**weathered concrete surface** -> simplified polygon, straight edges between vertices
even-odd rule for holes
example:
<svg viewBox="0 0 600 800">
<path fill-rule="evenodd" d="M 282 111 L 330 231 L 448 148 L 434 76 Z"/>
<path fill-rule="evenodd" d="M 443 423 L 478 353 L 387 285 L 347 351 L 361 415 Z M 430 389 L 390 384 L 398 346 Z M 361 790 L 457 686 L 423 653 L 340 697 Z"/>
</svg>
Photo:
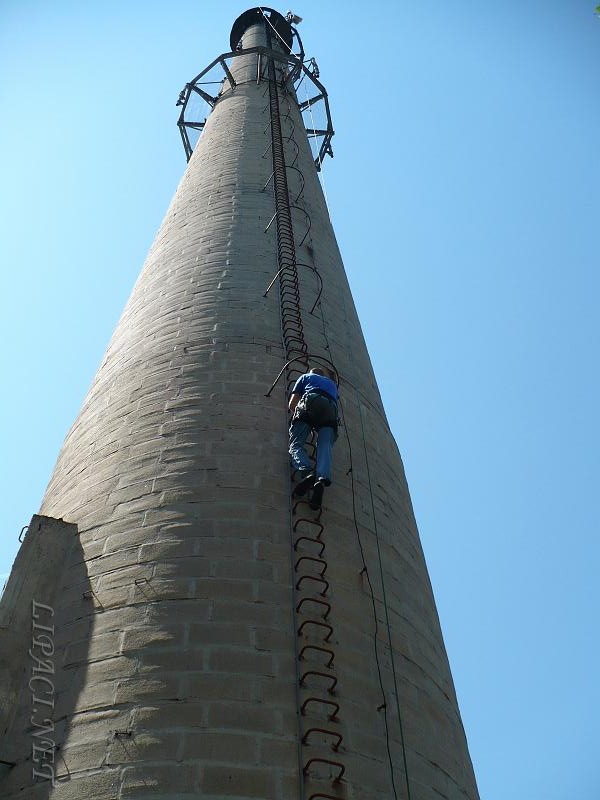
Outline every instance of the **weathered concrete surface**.
<svg viewBox="0 0 600 800">
<path fill-rule="evenodd" d="M 0 759 L 5 762 L 12 761 L 13 750 L 10 735 L 20 705 L 31 710 L 31 701 L 37 690 L 46 688 L 53 677 L 29 685 L 38 658 L 46 659 L 41 647 L 50 655 L 54 633 L 54 612 L 60 587 L 60 576 L 73 551 L 79 545 L 76 541 L 77 527 L 60 519 L 34 515 L 26 532 L 0 602 Z M 0 774 L 0 782 L 8 765 L 4 764 Z"/>
<path fill-rule="evenodd" d="M 55 708 L 61 758 L 57 760 L 57 787 L 31 783 L 26 729 L 14 728 L 14 755 L 19 764 L 0 785 L 0 797 L 64 798 L 257 798 L 283 800 L 299 797 L 293 625 L 292 621 L 286 397 L 280 385 L 269 399 L 264 394 L 284 362 L 276 291 L 262 297 L 277 268 L 274 225 L 264 232 L 274 212 L 271 189 L 263 190 L 271 173 L 266 83 L 255 84 L 255 62 L 236 65 L 238 80 L 252 76 L 218 101 L 169 209 L 76 422 L 66 438 L 44 500 L 42 512 L 78 524 L 81 559 L 69 564 L 57 608 L 57 668 L 70 677 L 58 695 Z M 341 726 L 346 783 L 335 793 L 356 800 L 387 800 L 393 796 L 374 646 L 374 617 L 357 532 L 374 589 L 380 657 L 397 796 L 406 798 L 404 756 L 413 800 L 476 800 L 477 792 L 400 456 L 390 433 L 307 142 L 299 135 L 299 166 L 307 182 L 300 202 L 313 222 L 298 259 L 317 267 L 324 280 L 323 317 L 309 314 L 318 289 L 312 271 L 300 270 L 304 327 L 310 351 L 333 359 L 340 374 L 345 424 L 336 447 L 334 484 L 326 493 L 324 509 Z M 385 586 L 398 691 L 396 700 L 382 591 Z M 244 46 L 262 42 L 260 30 L 249 29 Z M 298 242 L 304 234 L 304 214 L 295 215 Z M 302 132 L 296 106 L 283 108 Z M 405 732 L 402 746 L 397 709 L 401 711 Z M 94 594 L 83 599 L 85 580 Z"/>
</svg>

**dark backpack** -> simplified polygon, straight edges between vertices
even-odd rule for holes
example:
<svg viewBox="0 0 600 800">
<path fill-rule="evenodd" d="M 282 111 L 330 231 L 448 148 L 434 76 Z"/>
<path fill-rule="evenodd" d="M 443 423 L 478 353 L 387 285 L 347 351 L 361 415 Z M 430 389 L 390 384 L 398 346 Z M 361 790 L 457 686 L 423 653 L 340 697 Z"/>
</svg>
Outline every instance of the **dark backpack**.
<svg viewBox="0 0 600 800">
<path fill-rule="evenodd" d="M 337 411 L 337 404 L 333 399 L 316 392 L 306 392 L 301 398 L 297 405 L 297 411 L 298 419 L 309 422 L 314 428 L 331 427 L 337 429 L 338 422 Z"/>
</svg>

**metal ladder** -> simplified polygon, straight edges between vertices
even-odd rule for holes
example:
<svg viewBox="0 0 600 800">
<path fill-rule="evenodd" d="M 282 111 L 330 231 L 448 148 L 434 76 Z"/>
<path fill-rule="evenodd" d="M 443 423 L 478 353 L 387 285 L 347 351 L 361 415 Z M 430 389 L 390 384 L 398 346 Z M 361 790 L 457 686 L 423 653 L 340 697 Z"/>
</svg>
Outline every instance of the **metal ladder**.
<svg viewBox="0 0 600 800">
<path fill-rule="evenodd" d="M 330 616 L 332 611 L 324 526 L 321 509 L 316 512 L 310 510 L 306 499 L 297 499 L 292 504 L 290 517 L 293 615 L 294 624 L 299 763 L 301 800 L 339 799 L 345 796 L 343 777 L 346 769 L 340 757 L 343 738 L 336 691 L 338 680 L 335 670 L 334 629 Z M 286 357 L 285 370 L 287 397 L 299 375 L 307 371 L 310 354 L 305 339 L 300 302 L 298 266 L 311 266 L 297 262 L 296 251 L 304 243 L 310 229 L 310 218 L 306 211 L 296 204 L 304 188 L 304 177 L 296 165 L 299 149 L 294 139 L 294 124 L 288 114 L 292 127 L 289 137 L 283 137 L 280 104 L 280 90 L 274 58 L 269 58 L 267 71 L 273 172 L 267 184 L 273 179 L 275 202 L 275 213 L 266 230 L 276 219 L 278 272 L 271 284 L 279 277 L 282 336 Z M 307 219 L 307 230 L 298 245 L 295 240 L 291 208 L 299 209 Z M 289 169 L 299 174 L 302 182 L 298 196 L 291 203 L 288 182 Z M 285 141 L 297 147 L 291 164 L 286 164 Z M 316 445 L 313 439 L 307 445 L 308 454 L 314 458 Z M 313 310 L 320 297 L 322 282 L 319 273 L 311 267 L 319 279 L 319 294 Z M 266 24 L 268 47 L 272 47 L 270 32 Z M 282 79 L 283 92 L 288 92 Z"/>
</svg>

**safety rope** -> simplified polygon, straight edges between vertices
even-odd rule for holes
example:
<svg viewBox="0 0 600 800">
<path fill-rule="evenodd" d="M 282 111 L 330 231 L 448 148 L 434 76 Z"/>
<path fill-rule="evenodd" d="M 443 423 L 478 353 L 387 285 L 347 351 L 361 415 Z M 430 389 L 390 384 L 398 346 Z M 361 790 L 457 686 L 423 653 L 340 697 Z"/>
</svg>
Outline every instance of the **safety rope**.
<svg viewBox="0 0 600 800">
<path fill-rule="evenodd" d="M 292 615 L 294 634 L 298 736 L 298 763 L 301 800 L 305 799 L 308 782 L 331 782 L 335 788 L 346 773 L 344 764 L 330 757 L 330 750 L 338 752 L 344 736 L 337 730 L 339 705 L 333 698 L 338 680 L 333 669 L 335 654 L 329 643 L 333 634 L 333 627 L 328 621 L 332 605 L 328 601 L 329 583 L 326 576 L 328 565 L 324 555 L 326 543 L 321 537 L 325 526 L 319 522 L 320 508 L 315 518 L 298 514 L 299 507 L 305 500 L 299 499 L 294 503 L 290 498 L 289 513 L 291 540 Z M 280 374 L 285 371 L 288 377 L 286 400 L 293 382 L 291 374 L 307 372 L 309 355 L 302 322 L 296 252 L 309 234 L 311 222 L 310 215 L 297 204 L 304 188 L 304 176 L 296 165 L 300 149 L 294 138 L 295 125 L 290 114 L 281 114 L 278 82 L 274 58 L 268 58 L 269 98 L 277 238 L 278 273 L 280 289 L 280 320 L 286 363 Z M 307 230 L 297 246 L 291 213 L 292 207 L 302 211 L 308 222 Z M 300 173 L 301 187 L 292 206 L 287 177 L 288 168 Z M 302 717 L 308 714 L 322 714 L 327 710 L 326 721 L 304 727 Z M 285 142 L 295 147 L 296 153 L 290 164 L 285 163 Z M 291 128 L 289 135 L 283 136 L 282 117 L 289 121 Z M 313 791 L 308 800 L 332 795 Z M 268 47 L 272 47 L 270 29 L 265 26 Z M 326 664 L 314 660 L 315 652 L 320 659 L 325 654 Z M 310 679 L 312 687 L 317 680 L 319 688 L 309 688 L 305 683 Z M 332 741 L 324 752 L 323 737 Z M 302 702 L 301 689 L 308 690 L 308 695 Z M 308 756 L 304 758 L 303 747 L 311 747 Z M 315 735 L 319 736 L 321 751 L 315 744 Z M 329 778 L 322 775 L 324 768 L 328 768 Z M 312 657 L 301 667 L 309 652 Z M 322 684 L 323 678 L 328 684 L 324 691 Z M 322 615 L 316 617 L 315 606 Z M 315 645 L 315 634 L 321 637 Z M 338 774 L 331 778 L 332 769 Z M 314 545 L 320 550 L 315 554 Z M 312 637 L 306 638 L 310 630 Z M 299 650 L 301 641 L 305 645 Z"/>
<path fill-rule="evenodd" d="M 340 396 L 338 401 L 341 414 L 341 421 L 348 447 L 349 457 L 349 468 L 347 472 L 350 476 L 352 501 L 353 521 L 362 564 L 361 574 L 365 575 L 368 585 L 373 614 L 373 644 L 379 684 L 383 703 L 377 708 L 383 712 L 386 737 L 386 746 L 388 757 L 392 787 L 395 800 L 399 800 L 395 782 L 393 762 L 390 741 L 390 732 L 387 711 L 387 701 L 384 686 L 378 644 L 378 638 L 379 626 L 375 595 L 366 561 L 365 553 L 357 520 L 356 495 L 352 446 L 345 414 L 343 401 Z M 323 334 L 329 354 L 333 358 L 332 348 L 327 333 L 325 319 L 322 307 L 319 303 L 319 306 Z"/>
<path fill-rule="evenodd" d="M 287 169 L 291 167 L 285 163 L 284 147 L 279 100 L 274 59 L 269 60 L 269 103 L 271 110 L 271 129 L 274 167 L 273 180 L 275 193 L 278 247 L 280 290 L 282 336 L 286 355 L 286 372 L 290 378 L 289 366 L 293 361 L 308 360 L 308 349 L 305 342 L 300 308 L 299 287 L 295 246 L 287 180 Z M 375 594 L 367 566 L 357 518 L 356 501 L 351 442 L 344 416 L 343 404 L 340 400 L 340 409 L 349 451 L 353 517 L 363 568 L 360 574 L 365 574 L 369 588 L 374 622 L 373 639 L 378 678 L 383 702 L 378 710 L 383 711 L 386 734 L 386 745 L 394 798 L 398 800 L 391 749 L 388 710 L 378 646 L 378 635 L 379 627 Z M 394 683 L 407 792 L 407 800 L 411 800 L 405 745 L 391 637 L 391 633 L 381 557 L 368 460 L 367 465 L 383 595 L 383 600 Z M 316 538 L 301 535 L 294 543 L 294 551 L 302 539 L 322 545 L 319 556 L 323 555 L 325 545 L 320 538 L 323 527 L 321 523 L 302 518 L 293 523 L 296 506 L 290 500 L 290 524 L 294 533 L 299 521 L 321 526 Z M 321 728 L 310 729 L 302 735 L 302 727 L 299 722 L 299 765 L 302 759 L 302 746 L 312 731 L 318 731 L 338 738 L 334 750 L 339 746 L 342 738 L 341 734 Z M 303 778 L 308 775 L 308 768 L 316 761 L 340 768 L 338 781 L 344 773 L 344 768 L 340 763 L 326 759 L 312 758 L 302 767 L 301 782 L 302 799 L 305 795 Z M 319 298 L 312 309 L 318 304 L 326 348 L 332 360 L 333 356 L 327 333 L 322 305 Z M 297 585 L 292 571 L 293 603 L 297 613 L 303 601 L 297 604 Z M 261 8 L 264 20 L 288 49 L 286 43 Z M 324 566 L 321 578 L 325 575 L 326 563 L 323 559 L 304 556 L 297 561 L 295 567 L 303 560 L 321 561 Z M 316 127 L 307 89 L 305 85 L 308 107 L 314 135 Z M 295 125 L 288 113 L 287 117 L 292 127 L 288 140 L 298 148 L 293 136 Z M 329 212 L 329 206 L 324 179 L 320 176 L 326 207 Z M 366 444 L 362 419 L 362 407 L 357 393 L 366 458 Z M 325 600 L 311 600 L 327 607 L 325 620 L 331 607 Z M 327 702 L 316 698 L 308 698 L 302 706 L 303 710 L 310 701 L 322 703 Z M 295 645 L 297 677 L 298 679 L 298 642 L 296 637 Z M 266 27 L 268 47 L 272 47 L 270 29 Z M 298 706 L 300 702 L 299 684 L 297 679 L 296 693 Z M 304 178 L 302 187 L 295 200 L 299 203 L 304 187 Z M 307 674 L 330 676 L 311 669 Z M 329 719 L 334 721 L 339 705 L 332 703 L 336 710 Z M 321 625 L 332 630 L 331 626 L 308 620 L 312 624 Z M 333 661 L 333 650 L 331 656 L 326 668 L 330 668 Z M 288 379 L 286 398 L 290 388 L 290 383 Z M 321 166 L 320 153 L 316 163 Z M 333 687 L 338 682 L 333 677 Z M 293 331 L 290 336 L 290 323 Z"/>
<path fill-rule="evenodd" d="M 287 43 L 272 24 L 263 7 L 258 7 L 264 19 L 275 33 L 276 35 L 284 45 L 285 50 L 288 50 L 289 48 Z"/>
<path fill-rule="evenodd" d="M 366 465 L 371 506 L 378 557 L 379 568 L 382 591 L 382 599 L 384 608 L 393 679 L 396 704 L 406 781 L 407 800 L 411 800 L 404 732 L 403 719 L 400 707 L 399 694 L 397 682 L 389 616 L 389 612 L 386 593 L 378 528 L 374 500 L 364 426 L 362 406 L 358 397 L 357 397 L 361 426 L 362 439 Z"/>
</svg>

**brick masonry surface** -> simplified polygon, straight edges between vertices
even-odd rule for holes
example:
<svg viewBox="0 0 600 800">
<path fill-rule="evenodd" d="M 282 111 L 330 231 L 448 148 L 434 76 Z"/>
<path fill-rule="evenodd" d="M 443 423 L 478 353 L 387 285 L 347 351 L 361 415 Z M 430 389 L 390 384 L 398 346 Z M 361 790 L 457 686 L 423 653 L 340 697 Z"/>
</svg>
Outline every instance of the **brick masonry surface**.
<svg viewBox="0 0 600 800">
<path fill-rule="evenodd" d="M 283 381 L 268 399 L 264 394 L 284 364 L 277 288 L 262 296 L 277 269 L 275 225 L 264 231 L 275 210 L 271 174 L 268 84 L 256 81 L 256 55 L 234 61 L 235 92 L 226 83 L 175 195 L 80 412 L 63 445 L 40 513 L 77 525 L 77 543 L 55 569 L 55 784 L 32 782 L 30 702 L 24 692 L 0 757 L 17 765 L 0 775 L 0 799 L 63 800 L 70 798 L 256 798 L 286 800 L 300 797 L 292 576 L 286 397 Z M 316 267 L 323 279 L 322 313 L 309 314 L 318 290 L 313 271 L 299 267 L 304 329 L 310 352 L 332 358 L 340 374 L 344 421 L 335 449 L 334 484 L 326 491 L 322 516 L 329 582 L 342 748 L 330 757 L 345 763 L 344 783 L 326 790 L 351 800 L 386 800 L 394 798 L 375 655 L 373 605 L 362 565 L 357 528 L 374 591 L 379 650 L 397 797 L 406 798 L 405 755 L 412 800 L 476 800 L 478 796 L 434 602 L 399 453 L 389 429 L 306 137 L 297 135 L 305 187 L 298 204 L 310 215 L 311 227 L 297 259 Z M 283 99 L 284 125 L 304 130 L 297 106 Z M 254 25 L 244 35 L 244 47 L 265 43 L 262 28 Z M 293 211 L 297 242 L 306 231 L 305 213 Z M 385 588 L 393 649 L 393 666 L 382 599 Z M 310 709 L 305 724 L 323 719 Z M 300 191 L 290 170 L 290 193 Z M 405 731 L 403 752 L 398 711 Z"/>
</svg>

